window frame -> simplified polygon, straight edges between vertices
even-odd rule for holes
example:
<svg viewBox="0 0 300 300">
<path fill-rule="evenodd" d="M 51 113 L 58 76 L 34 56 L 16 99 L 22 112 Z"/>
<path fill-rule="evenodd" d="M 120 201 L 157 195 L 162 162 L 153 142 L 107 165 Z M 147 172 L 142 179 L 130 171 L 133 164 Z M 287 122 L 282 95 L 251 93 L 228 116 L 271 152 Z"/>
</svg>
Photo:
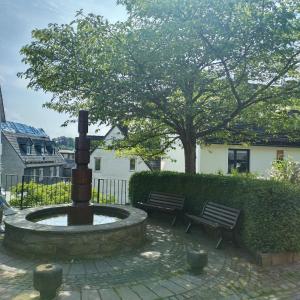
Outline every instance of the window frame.
<svg viewBox="0 0 300 300">
<path fill-rule="evenodd" d="M 276 152 L 276 161 L 283 161 L 284 159 L 284 150 L 280 149 L 277 149 Z"/>
<path fill-rule="evenodd" d="M 129 161 L 129 171 L 131 172 L 135 172 L 136 171 L 136 167 L 137 161 L 136 163 L 136 158 L 130 158 Z M 132 167 L 131 162 L 134 161 L 134 169 L 130 168 Z"/>
<path fill-rule="evenodd" d="M 102 157 L 94 157 L 94 171 L 97 172 L 101 172 L 102 162 Z M 96 161 L 99 160 L 99 169 L 96 169 Z"/>
<path fill-rule="evenodd" d="M 241 172 L 244 173 L 249 173 L 250 171 L 250 149 L 231 148 L 230 149 L 229 147 L 227 156 L 228 170 L 228 174 L 231 174 L 230 166 L 229 161 L 229 151 L 233 151 L 234 153 L 234 169 L 236 169 L 237 161 L 237 151 L 246 151 L 247 153 L 247 164 L 248 170 L 245 172 Z"/>
<path fill-rule="evenodd" d="M 39 182 L 43 181 L 44 177 L 44 168 L 39 168 L 37 169 L 38 171 L 38 180 Z"/>
<path fill-rule="evenodd" d="M 27 143 L 26 146 L 26 155 L 32 155 L 32 145 L 29 143 Z"/>
</svg>

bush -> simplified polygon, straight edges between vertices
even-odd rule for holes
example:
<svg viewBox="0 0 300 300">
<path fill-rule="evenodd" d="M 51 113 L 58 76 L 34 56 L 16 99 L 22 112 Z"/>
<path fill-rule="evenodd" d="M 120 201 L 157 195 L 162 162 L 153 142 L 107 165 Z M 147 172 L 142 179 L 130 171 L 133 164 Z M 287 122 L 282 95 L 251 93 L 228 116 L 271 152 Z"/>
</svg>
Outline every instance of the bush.
<svg viewBox="0 0 300 300">
<path fill-rule="evenodd" d="M 236 177 L 212 175 L 204 175 L 200 174 L 194 175 L 172 172 L 140 172 L 133 175 L 130 180 L 129 187 L 129 196 L 133 205 L 140 201 L 146 201 L 150 191 L 155 191 L 173 193 L 185 195 L 186 198 L 185 209 L 188 213 L 199 214 L 207 201 L 212 201 L 242 210 L 240 221 L 237 230 L 239 240 L 247 249 L 254 252 L 258 251 L 267 252 L 300 251 L 300 188 L 295 185 L 268 180 L 262 180 L 243 177 Z"/>
<path fill-rule="evenodd" d="M 274 180 L 281 181 L 283 181 L 293 183 L 300 183 L 300 167 L 299 163 L 289 158 L 288 159 L 273 161 L 272 166 L 270 174 L 270 178 Z"/>
<path fill-rule="evenodd" d="M 53 184 L 42 184 L 32 181 L 23 184 L 23 202 L 22 199 L 22 183 L 17 184 L 11 188 L 11 198 L 9 202 L 10 205 L 16 207 L 21 207 L 21 201 L 23 207 L 30 207 L 43 205 L 66 204 L 71 202 L 71 186 L 70 182 L 60 182 Z M 99 199 L 99 203 L 116 203 L 116 199 L 113 195 L 108 195 L 100 194 Z M 92 192 L 92 201 L 97 202 L 98 200 L 97 193 L 94 189 Z"/>
</svg>

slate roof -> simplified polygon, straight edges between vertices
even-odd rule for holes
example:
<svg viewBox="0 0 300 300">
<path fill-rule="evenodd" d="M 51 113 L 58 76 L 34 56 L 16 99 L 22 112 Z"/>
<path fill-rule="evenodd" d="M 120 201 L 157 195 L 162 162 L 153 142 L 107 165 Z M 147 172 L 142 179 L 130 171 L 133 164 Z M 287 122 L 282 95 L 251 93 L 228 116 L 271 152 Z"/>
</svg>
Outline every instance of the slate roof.
<svg viewBox="0 0 300 300">
<path fill-rule="evenodd" d="M 54 144 L 50 139 L 43 129 L 38 129 L 24 124 L 12 122 L 1 122 L 1 130 L 3 135 L 13 148 L 26 166 L 27 167 L 51 166 L 60 165 L 64 165 L 64 160 L 61 154 L 56 150 L 54 154 L 52 151 Z M 28 144 L 32 145 L 32 150 L 31 154 L 27 155 L 22 147 L 22 146 Z M 41 154 L 37 149 L 45 144 L 46 149 L 45 153 Z"/>
<path fill-rule="evenodd" d="M 275 134 L 273 135 L 265 132 L 265 130 L 261 128 L 258 128 L 252 125 L 248 125 L 248 127 L 244 126 L 235 126 L 237 128 L 231 129 L 232 137 L 228 140 L 220 138 L 214 137 L 209 138 L 205 141 L 209 144 L 223 144 L 240 145 L 244 143 L 248 143 L 249 145 L 258 146 L 283 147 L 293 147 L 297 148 L 300 147 L 300 138 L 293 138 L 285 134 Z M 238 133 L 245 132 L 244 140 L 242 140 Z M 236 132 L 236 138 L 235 134 Z"/>
<path fill-rule="evenodd" d="M 0 122 L 4 122 L 6 121 L 5 114 L 4 105 L 2 96 L 1 85 L 0 87 Z"/>
</svg>

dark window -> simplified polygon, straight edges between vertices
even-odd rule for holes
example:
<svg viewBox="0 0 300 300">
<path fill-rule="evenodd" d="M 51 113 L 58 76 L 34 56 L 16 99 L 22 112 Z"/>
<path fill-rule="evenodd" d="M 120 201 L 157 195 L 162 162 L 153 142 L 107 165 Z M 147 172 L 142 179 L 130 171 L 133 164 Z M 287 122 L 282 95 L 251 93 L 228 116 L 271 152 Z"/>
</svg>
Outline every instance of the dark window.
<svg viewBox="0 0 300 300">
<path fill-rule="evenodd" d="M 130 158 L 130 171 L 135 171 L 136 169 L 136 159 L 132 158 L 131 160 Z"/>
<path fill-rule="evenodd" d="M 97 159 L 96 157 L 94 161 L 95 161 L 94 171 L 95 170 L 96 171 L 100 171 L 101 169 L 101 158 L 97 157 Z"/>
<path fill-rule="evenodd" d="M 277 160 L 283 160 L 284 158 L 284 150 L 277 150 L 276 157 Z"/>
<path fill-rule="evenodd" d="M 27 155 L 31 155 L 32 153 L 32 145 L 31 144 L 27 144 L 26 147 L 26 153 Z"/>
<path fill-rule="evenodd" d="M 228 173 L 231 173 L 233 169 L 235 169 L 240 173 L 250 172 L 249 171 L 249 162 L 250 150 L 238 149 L 229 149 L 228 152 Z"/>
</svg>

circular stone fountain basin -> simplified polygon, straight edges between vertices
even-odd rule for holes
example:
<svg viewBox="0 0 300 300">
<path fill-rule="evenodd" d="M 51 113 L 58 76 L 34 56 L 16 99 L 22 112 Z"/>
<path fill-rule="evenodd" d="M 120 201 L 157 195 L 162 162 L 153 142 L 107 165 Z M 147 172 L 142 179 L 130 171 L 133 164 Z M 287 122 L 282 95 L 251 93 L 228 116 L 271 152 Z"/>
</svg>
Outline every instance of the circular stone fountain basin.
<svg viewBox="0 0 300 300">
<path fill-rule="evenodd" d="M 50 220 L 57 216 L 66 218 L 69 205 L 63 205 L 33 208 L 23 210 L 14 215 L 6 217 L 5 221 L 5 230 L 4 245 L 8 248 L 24 255 L 50 256 L 59 257 L 83 257 L 108 256 L 118 251 L 128 250 L 142 245 L 145 240 L 145 222 L 148 214 L 139 209 L 128 206 L 114 205 L 101 205 L 93 204 L 93 210 L 95 221 L 98 217 L 106 219 L 107 223 L 103 224 L 89 225 L 63 226 L 60 224 L 52 225 L 40 224 L 39 221 Z"/>
</svg>

